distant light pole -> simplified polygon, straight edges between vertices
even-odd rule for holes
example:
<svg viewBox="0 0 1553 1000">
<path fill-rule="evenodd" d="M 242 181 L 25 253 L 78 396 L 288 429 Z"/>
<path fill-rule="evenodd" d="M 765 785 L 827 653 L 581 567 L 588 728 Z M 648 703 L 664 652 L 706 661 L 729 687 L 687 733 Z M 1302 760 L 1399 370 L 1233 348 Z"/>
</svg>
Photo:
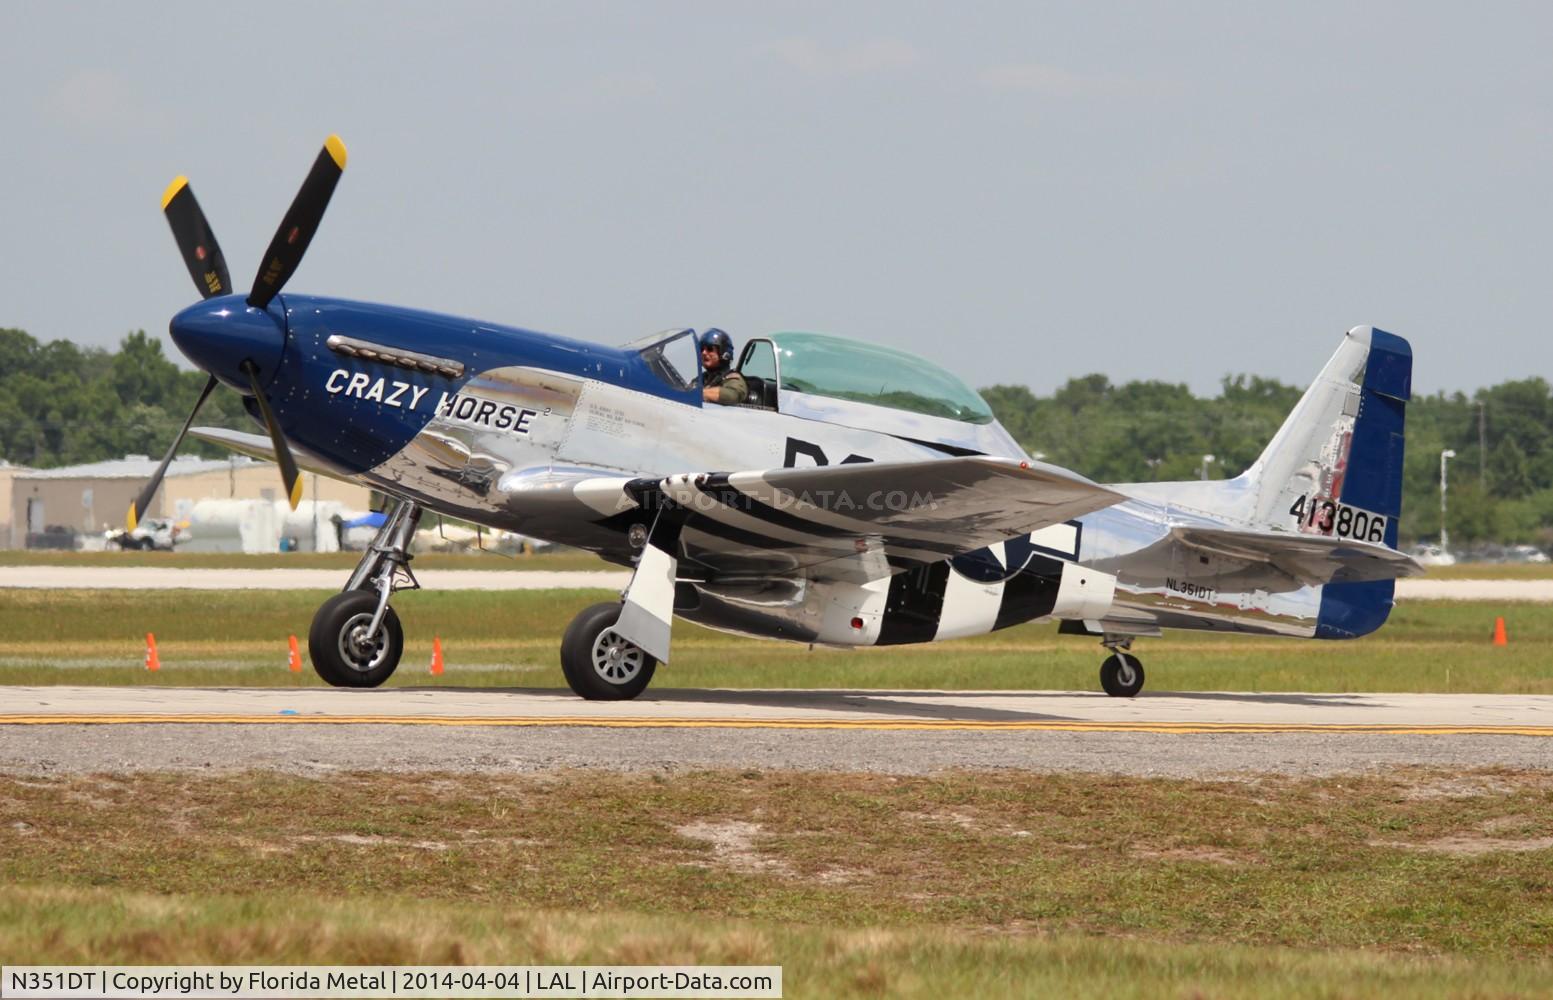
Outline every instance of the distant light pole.
<svg viewBox="0 0 1553 1000">
<path fill-rule="evenodd" d="M 1486 458 L 1486 401 L 1479 399 L 1478 404 L 1479 458 L 1478 467 L 1480 492 L 1486 492 L 1485 466 Z"/>
<path fill-rule="evenodd" d="M 1216 456 L 1212 454 L 1206 454 L 1202 456 L 1202 463 L 1200 469 L 1200 479 L 1206 481 L 1208 478 L 1208 465 L 1216 460 Z"/>
<path fill-rule="evenodd" d="M 1440 501 L 1441 521 L 1440 546 L 1442 551 L 1448 553 L 1449 549 L 1448 531 L 1446 525 L 1448 480 L 1447 479 L 1447 463 L 1450 458 L 1456 457 L 1456 452 L 1450 449 L 1446 449 L 1441 451 L 1440 462 Z"/>
</svg>

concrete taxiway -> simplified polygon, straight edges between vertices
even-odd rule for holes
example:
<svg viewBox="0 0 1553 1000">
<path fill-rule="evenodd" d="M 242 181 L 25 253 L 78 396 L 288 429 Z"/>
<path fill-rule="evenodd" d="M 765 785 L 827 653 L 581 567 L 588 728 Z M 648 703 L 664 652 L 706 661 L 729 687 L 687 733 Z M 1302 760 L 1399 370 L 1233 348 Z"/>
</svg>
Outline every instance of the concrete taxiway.
<svg viewBox="0 0 1553 1000">
<path fill-rule="evenodd" d="M 663 690 L 629 702 L 587 702 L 556 689 L 479 690 L 466 688 L 300 689 L 202 689 L 39 686 L 3 688 L 0 725 L 202 723 L 641 728 L 900 729 L 955 729 L 1165 732 L 1290 732 L 1326 731 L 1553 736 L 1553 695 L 1148 693 L 1132 700 L 1075 692 L 935 691 Z"/>
<path fill-rule="evenodd" d="M 263 769 L 318 773 L 352 770 L 521 772 L 558 768 L 663 769 L 743 768 L 927 773 L 951 767 L 1208 777 L 1250 773 L 1331 774 L 1410 765 L 1458 770 L 1493 766 L 1553 771 L 1553 696 L 1320 694 L 1146 693 L 1133 701 L 1075 692 L 796 691 L 662 690 L 628 703 L 584 702 L 557 690 L 390 689 L 340 690 L 28 687 L 0 689 L 0 773 L 57 774 L 147 770 L 193 771 Z"/>
</svg>

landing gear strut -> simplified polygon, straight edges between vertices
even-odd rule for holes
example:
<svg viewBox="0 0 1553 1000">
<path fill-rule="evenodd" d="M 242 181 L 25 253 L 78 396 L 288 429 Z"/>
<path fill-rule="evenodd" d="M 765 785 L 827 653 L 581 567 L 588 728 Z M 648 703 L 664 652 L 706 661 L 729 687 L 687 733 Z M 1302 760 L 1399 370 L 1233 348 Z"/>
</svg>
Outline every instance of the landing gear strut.
<svg viewBox="0 0 1553 1000">
<path fill-rule="evenodd" d="M 1113 697 L 1134 697 L 1142 690 L 1145 680 L 1144 670 L 1140 660 L 1129 652 L 1132 641 L 1132 636 L 1108 636 L 1102 640 L 1102 645 L 1113 653 L 1102 664 L 1100 672 L 1101 685 L 1107 694 Z"/>
<path fill-rule="evenodd" d="M 315 614 L 309 634 L 309 653 L 316 672 L 325 682 L 338 687 L 375 687 L 384 683 L 396 668 L 403 651 L 403 633 L 397 615 L 389 603 L 392 594 L 399 589 L 420 589 L 410 568 L 409 546 L 421 515 L 419 506 L 409 501 L 400 501 L 371 543 L 343 591 L 327 600 Z"/>
</svg>

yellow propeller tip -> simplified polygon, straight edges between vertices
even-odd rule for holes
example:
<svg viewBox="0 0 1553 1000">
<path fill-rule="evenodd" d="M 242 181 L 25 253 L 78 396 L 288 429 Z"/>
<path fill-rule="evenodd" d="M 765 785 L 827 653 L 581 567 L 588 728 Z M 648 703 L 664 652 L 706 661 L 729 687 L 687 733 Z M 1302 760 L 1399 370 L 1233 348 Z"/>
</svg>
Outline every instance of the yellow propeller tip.
<svg viewBox="0 0 1553 1000">
<path fill-rule="evenodd" d="M 338 135 L 330 135 L 326 141 L 325 147 L 338 168 L 342 171 L 346 168 L 347 152 L 345 145 Z"/>
<path fill-rule="evenodd" d="M 131 502 L 126 519 L 127 531 L 132 533 L 137 528 L 138 520 L 135 504 Z"/>
<path fill-rule="evenodd" d="M 289 497 L 291 510 L 296 510 L 301 498 L 303 483 L 303 477 L 299 474 L 294 483 Z"/>
<path fill-rule="evenodd" d="M 171 182 L 165 190 L 161 202 L 161 208 L 165 212 L 168 206 L 175 196 L 188 185 L 188 180 L 186 176 L 179 175 Z"/>
</svg>

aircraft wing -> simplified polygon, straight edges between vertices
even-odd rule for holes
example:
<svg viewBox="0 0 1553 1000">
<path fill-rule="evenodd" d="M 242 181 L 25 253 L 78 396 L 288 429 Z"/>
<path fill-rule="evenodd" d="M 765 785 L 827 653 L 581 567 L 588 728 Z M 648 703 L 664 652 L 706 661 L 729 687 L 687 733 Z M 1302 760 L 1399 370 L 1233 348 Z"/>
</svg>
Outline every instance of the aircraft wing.
<svg viewBox="0 0 1553 1000">
<path fill-rule="evenodd" d="M 189 434 L 198 439 L 256 459 L 276 462 L 274 447 L 268 436 L 220 428 L 196 427 L 190 429 Z M 299 468 L 313 473 L 348 482 L 355 482 L 332 469 L 299 446 L 291 444 L 293 456 Z"/>
<path fill-rule="evenodd" d="M 544 538 L 548 525 L 582 516 L 604 522 L 635 521 L 651 525 L 661 511 L 679 528 L 681 575 L 708 579 L 802 574 L 865 583 L 923 563 L 943 560 L 1071 519 L 1126 499 L 1124 495 L 1055 466 L 982 456 L 891 463 L 861 463 L 725 473 L 691 473 L 660 478 L 632 478 L 548 469 L 512 472 L 499 483 L 510 507 L 530 520 L 527 530 Z M 204 426 L 189 431 L 194 437 L 256 458 L 273 461 L 273 448 L 267 436 Z M 299 447 L 294 453 L 300 467 L 323 475 L 339 475 Z"/>
<path fill-rule="evenodd" d="M 1171 535 L 1182 546 L 1222 558 L 1270 566 L 1307 585 L 1385 580 L 1421 574 L 1425 569 L 1413 558 L 1380 544 L 1316 535 L 1177 525 Z"/>
<path fill-rule="evenodd" d="M 899 463 L 860 463 L 728 473 L 689 473 L 658 479 L 581 478 L 558 482 L 548 475 L 526 476 L 502 484 L 515 507 L 550 506 L 560 496 L 586 505 L 608 522 L 652 525 L 613 630 L 661 661 L 668 662 L 676 580 L 726 581 L 791 576 L 866 584 L 925 563 L 934 563 L 1066 521 L 1124 500 L 1125 496 L 1060 468 L 979 455 Z"/>
<path fill-rule="evenodd" d="M 658 480 L 587 480 L 572 487 L 576 496 L 601 511 L 620 512 L 622 495 L 630 505 L 656 509 L 679 526 L 682 549 L 681 575 L 719 578 L 792 574 L 861 581 L 877 579 L 924 562 L 936 562 L 1065 521 L 1124 500 L 1125 496 L 1060 468 L 981 455 L 902 463 L 863 463 L 728 473 L 679 474 Z"/>
</svg>

